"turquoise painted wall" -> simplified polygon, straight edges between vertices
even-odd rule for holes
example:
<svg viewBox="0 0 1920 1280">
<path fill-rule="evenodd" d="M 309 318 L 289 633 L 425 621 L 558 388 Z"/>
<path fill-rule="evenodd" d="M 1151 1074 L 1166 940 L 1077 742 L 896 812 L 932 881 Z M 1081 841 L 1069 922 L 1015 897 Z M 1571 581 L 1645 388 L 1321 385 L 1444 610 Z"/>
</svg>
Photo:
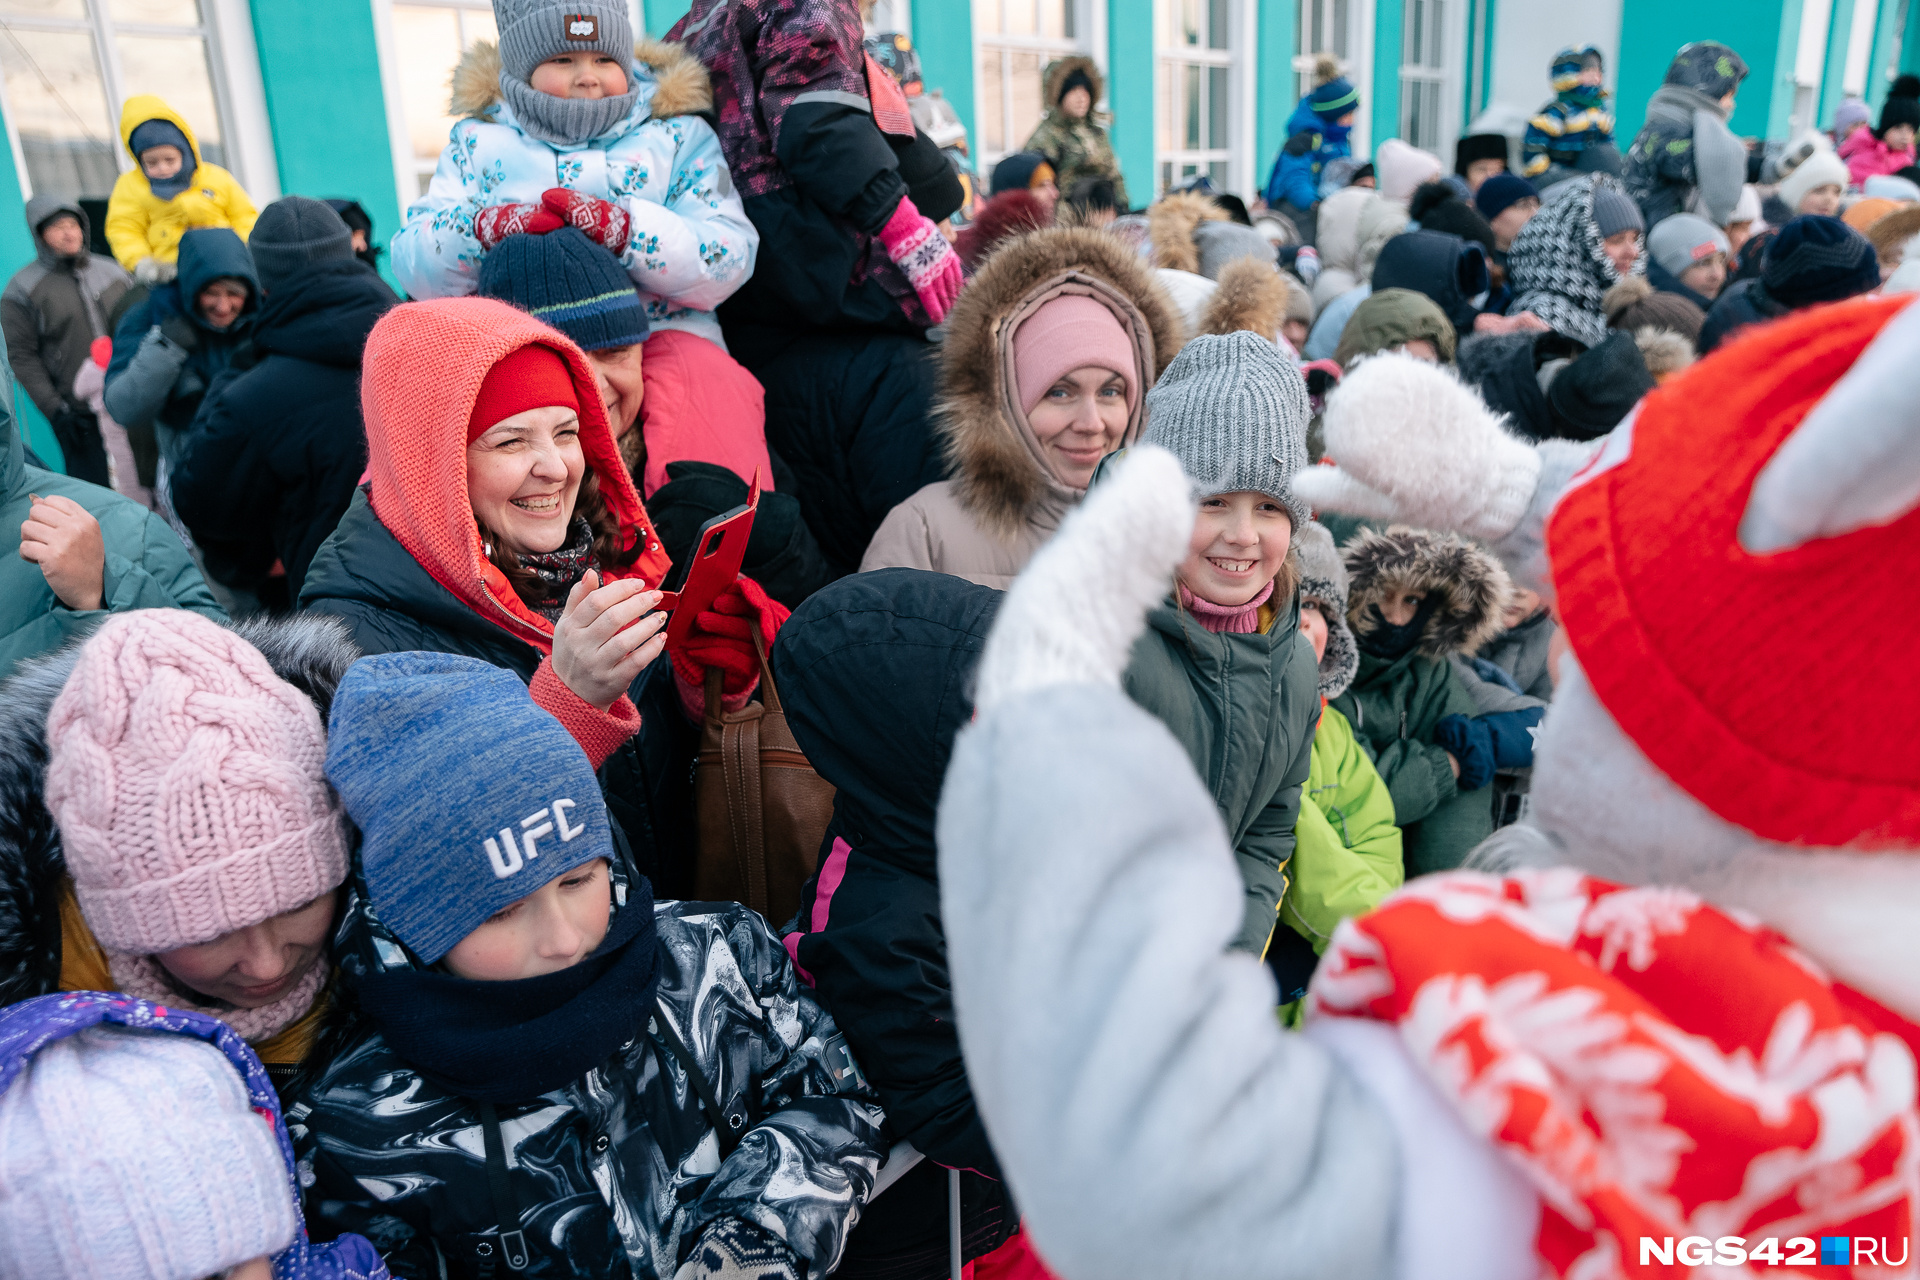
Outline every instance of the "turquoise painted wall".
<svg viewBox="0 0 1920 1280">
<path fill-rule="evenodd" d="M 1263 184 L 1286 138 L 1286 122 L 1296 104 L 1292 63 L 1296 50 L 1298 27 L 1298 0 L 1260 0 L 1257 11 L 1257 51 L 1255 67 L 1255 149 L 1253 182 L 1256 189 Z M 1244 194 L 1250 199 L 1256 192 L 1250 191 Z"/>
<path fill-rule="evenodd" d="M 1376 151 L 1382 140 L 1400 135 L 1400 69 L 1403 53 L 1404 21 L 1403 0 L 1377 0 L 1375 11 L 1374 42 L 1373 101 L 1371 109 L 1371 147 Z"/>
<path fill-rule="evenodd" d="M 978 154 L 978 134 L 975 117 L 971 6 L 961 0 L 914 0 L 911 12 L 913 42 L 921 61 L 923 81 L 928 91 L 938 89 L 967 128 L 970 153 Z"/>
<path fill-rule="evenodd" d="M 691 0 L 643 0 L 643 12 L 646 30 L 650 35 L 662 36 L 691 9 Z"/>
<path fill-rule="evenodd" d="M 1646 102 L 1663 81 L 1666 69 L 1677 50 L 1687 42 L 1712 39 L 1732 46 L 1749 65 L 1749 74 L 1738 95 L 1730 127 L 1743 136 L 1783 137 L 1792 103 L 1790 82 L 1801 8 L 1800 0 L 1690 0 L 1682 5 L 1670 0 L 1623 0 L 1616 134 L 1624 150 L 1642 125 Z"/>
<path fill-rule="evenodd" d="M 1898 69 L 1902 72 L 1920 72 L 1920 0 L 1910 0 L 1902 40 Z M 1884 89 L 1880 97 L 1884 100 Z"/>
<path fill-rule="evenodd" d="M 358 200 L 373 221 L 375 238 L 386 243 L 402 224 L 371 6 L 289 2 L 285 0 L 252 0 L 252 17 L 282 193 Z"/>
<path fill-rule="evenodd" d="M 1891 83 L 1885 72 L 1894 59 L 1896 48 L 1903 53 L 1912 53 L 1912 41 L 1902 41 L 1902 32 L 1898 17 L 1899 0 L 1878 0 L 1866 87 L 1866 99 L 1877 113 Z"/>
<path fill-rule="evenodd" d="M 1827 44 L 1823 60 L 1822 79 L 1818 99 L 1816 119 L 1821 128 L 1830 126 L 1834 111 L 1844 97 L 1845 63 L 1856 3 L 1872 3 L 1872 0 L 1833 0 Z"/>
<path fill-rule="evenodd" d="M 1127 185 L 1129 199 L 1135 207 L 1143 207 L 1158 197 L 1158 176 L 1155 164 L 1154 124 L 1155 94 L 1153 43 L 1153 0 L 1110 0 L 1108 23 L 1109 44 L 1108 97 L 1115 117 L 1110 136 Z M 944 0 L 957 6 L 962 0 Z"/>
<path fill-rule="evenodd" d="M 12 273 L 32 261 L 35 255 L 33 238 L 24 218 L 24 196 L 10 157 L 0 158 L 0 269 L 0 277 L 10 278 Z M 5 383 L 11 395 L 12 411 L 27 445 L 47 464 L 57 469 L 64 469 L 63 456 L 44 417 L 26 394 L 17 388 L 9 371 L 4 371 Z"/>
</svg>

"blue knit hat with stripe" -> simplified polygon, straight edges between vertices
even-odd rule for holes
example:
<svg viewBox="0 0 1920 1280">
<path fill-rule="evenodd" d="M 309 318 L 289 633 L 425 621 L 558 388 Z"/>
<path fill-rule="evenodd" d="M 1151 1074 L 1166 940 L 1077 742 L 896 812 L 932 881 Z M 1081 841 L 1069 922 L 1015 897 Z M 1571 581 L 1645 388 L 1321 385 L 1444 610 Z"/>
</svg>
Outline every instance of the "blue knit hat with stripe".
<svg viewBox="0 0 1920 1280">
<path fill-rule="evenodd" d="M 519 234 L 507 237 L 488 254 L 481 268 L 478 293 L 510 303 L 568 336 L 585 352 L 641 343 L 651 332 L 647 314 L 630 278 L 612 254 L 570 225 L 544 234 Z"/>
<path fill-rule="evenodd" d="M 1352 83 L 1344 77 L 1338 77 L 1315 88 L 1308 98 L 1309 108 L 1327 123 L 1332 123 L 1357 109 L 1359 95 Z"/>
</svg>

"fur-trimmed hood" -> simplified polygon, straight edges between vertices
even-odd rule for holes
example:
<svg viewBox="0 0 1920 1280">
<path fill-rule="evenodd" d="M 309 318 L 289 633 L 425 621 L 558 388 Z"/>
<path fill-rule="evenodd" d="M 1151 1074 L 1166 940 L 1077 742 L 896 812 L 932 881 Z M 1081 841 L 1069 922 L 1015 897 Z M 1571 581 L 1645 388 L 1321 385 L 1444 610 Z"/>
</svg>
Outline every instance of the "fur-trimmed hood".
<svg viewBox="0 0 1920 1280">
<path fill-rule="evenodd" d="M 43 797 L 47 756 L 44 727 L 53 704 L 76 664 L 83 640 L 77 640 L 50 654 L 20 665 L 0 687 L 0 1007 L 57 989 L 61 962 L 60 885 L 66 871 L 58 833 Z M 275 673 L 313 700 L 324 724 L 338 683 L 360 654 L 339 619 L 304 614 L 283 618 L 259 617 L 231 625 L 233 631 L 261 651 Z"/>
<path fill-rule="evenodd" d="M 1091 83 L 1093 104 L 1098 104 L 1105 95 L 1105 78 L 1092 59 L 1083 55 L 1074 55 L 1051 62 L 1047 67 L 1043 87 L 1043 108 L 1050 111 L 1057 109 L 1065 81 L 1076 70 L 1084 73 Z"/>
<path fill-rule="evenodd" d="M 1140 397 L 1177 354 L 1185 339 L 1185 323 L 1150 268 L 1113 235 L 1082 228 L 1049 228 L 1012 238 L 990 255 L 960 295 L 950 315 L 941 354 L 941 394 L 936 406 L 936 420 L 959 502 L 989 530 L 1007 537 L 1019 529 L 1047 498 L 1054 483 L 1036 464 L 1019 425 L 1008 417 L 1008 377 L 1001 354 L 1001 328 L 1031 295 L 1071 271 L 1105 284 L 1140 313 L 1155 354 Z"/>
<path fill-rule="evenodd" d="M 1147 219 L 1154 266 L 1198 274 L 1200 270 L 1198 249 L 1192 233 L 1205 221 L 1228 221 L 1228 214 L 1209 198 L 1196 192 L 1175 192 L 1148 208 Z"/>
<path fill-rule="evenodd" d="M 1198 333 L 1215 335 L 1247 330 L 1270 340 L 1279 333 L 1281 324 L 1287 317 L 1292 291 L 1286 278 L 1272 266 L 1253 258 L 1242 258 L 1231 263 L 1222 270 L 1213 293 L 1206 303 L 1198 328 Z M 1309 301 L 1307 318 L 1311 321 L 1311 306 Z"/>
<path fill-rule="evenodd" d="M 1369 607 L 1393 591 L 1412 590 L 1440 598 L 1415 651 L 1427 657 L 1444 658 L 1456 653 L 1472 653 L 1501 629 L 1502 613 L 1512 592 L 1508 573 L 1494 556 L 1462 536 L 1396 525 L 1380 531 L 1363 527 L 1341 550 L 1350 578 L 1348 621 L 1357 636 L 1366 636 L 1378 625 Z"/>
<path fill-rule="evenodd" d="M 705 68 L 679 44 L 645 38 L 635 43 L 634 61 L 646 71 L 655 84 L 648 108 L 653 120 L 707 111 L 712 108 L 711 84 Z M 496 42 L 476 41 L 465 52 L 451 75 L 450 113 L 459 118 L 484 117 L 501 99 L 499 84 L 501 61 Z"/>
</svg>

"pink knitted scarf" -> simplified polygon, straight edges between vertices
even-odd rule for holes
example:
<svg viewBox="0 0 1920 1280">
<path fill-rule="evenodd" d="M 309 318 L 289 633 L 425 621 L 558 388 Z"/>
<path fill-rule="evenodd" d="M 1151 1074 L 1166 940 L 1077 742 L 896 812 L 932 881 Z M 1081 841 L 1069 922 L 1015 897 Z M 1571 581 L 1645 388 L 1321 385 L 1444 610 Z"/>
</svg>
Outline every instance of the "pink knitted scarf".
<svg viewBox="0 0 1920 1280">
<path fill-rule="evenodd" d="M 1260 592 L 1245 604 L 1237 606 L 1219 605 L 1194 595 L 1183 583 L 1179 587 L 1179 596 L 1182 603 L 1207 630 L 1216 633 L 1248 634 L 1258 632 L 1258 609 L 1272 597 L 1275 583 L 1270 579 Z"/>
<path fill-rule="evenodd" d="M 327 981 L 330 966 L 323 956 L 285 997 L 257 1009 L 240 1009 L 213 1002 L 182 997 L 180 983 L 170 979 L 153 955 L 108 954 L 110 973 L 117 988 L 124 993 L 159 1004 L 203 1014 L 223 1020 L 251 1045 L 270 1039 L 308 1013 Z"/>
</svg>

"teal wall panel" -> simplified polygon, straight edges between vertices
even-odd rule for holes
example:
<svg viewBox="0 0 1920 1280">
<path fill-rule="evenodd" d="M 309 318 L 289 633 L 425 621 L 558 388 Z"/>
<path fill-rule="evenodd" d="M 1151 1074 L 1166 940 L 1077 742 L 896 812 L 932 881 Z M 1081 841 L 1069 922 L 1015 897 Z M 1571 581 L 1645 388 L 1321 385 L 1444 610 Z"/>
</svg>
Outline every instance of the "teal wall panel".
<svg viewBox="0 0 1920 1280">
<path fill-rule="evenodd" d="M 371 5 L 326 0 L 253 0 L 251 11 L 282 193 L 357 200 L 372 218 L 376 239 L 387 242 L 400 226 L 401 214 Z"/>
<path fill-rule="evenodd" d="M 1256 89 L 1255 122 L 1254 185 L 1262 186 L 1286 138 L 1286 122 L 1296 104 L 1292 63 L 1296 50 L 1298 27 L 1298 0 L 1260 0 L 1257 15 L 1257 50 L 1254 75 Z"/>
<path fill-rule="evenodd" d="M 914 0 L 911 13 L 913 42 L 921 61 L 923 79 L 927 91 L 939 90 L 967 128 L 970 153 L 977 155 L 979 146 L 975 115 L 973 38 L 970 5 L 963 0 Z"/>
<path fill-rule="evenodd" d="M 1911 47 L 1909 42 L 1903 42 L 1901 24 L 1899 19 L 1901 0 L 1878 0 L 1865 89 L 1866 100 L 1877 113 L 1890 85 L 1886 71 L 1893 63 L 1898 52 L 1904 52 Z M 1871 0 L 1856 0 L 1863 4 Z"/>
<path fill-rule="evenodd" d="M 1400 69 L 1403 53 L 1404 19 L 1404 0 L 1377 0 L 1375 11 L 1373 93 L 1374 101 L 1371 108 L 1371 146 L 1376 151 L 1382 140 L 1400 135 Z"/>
<path fill-rule="evenodd" d="M 1801 10 L 1800 0 L 1692 0 L 1678 5 L 1672 0 L 1623 0 L 1615 133 L 1624 151 L 1644 121 L 1645 104 L 1662 83 L 1673 56 L 1687 42 L 1713 39 L 1732 46 L 1748 64 L 1750 72 L 1738 95 L 1731 125 L 1736 134 L 1783 138 L 1792 104 L 1791 78 Z"/>
<path fill-rule="evenodd" d="M 1127 185 L 1129 198 L 1135 207 L 1143 207 L 1159 195 L 1158 176 L 1155 165 L 1154 116 L 1156 102 L 1153 42 L 1153 0 L 1110 0 L 1108 23 L 1109 48 L 1108 95 L 1115 119 L 1110 136 Z"/>
<path fill-rule="evenodd" d="M 1830 127 L 1835 109 L 1843 99 L 1846 56 L 1852 28 L 1856 4 L 1870 4 L 1873 0 L 1833 0 L 1830 13 L 1828 37 L 1823 59 L 1822 77 L 1817 104 L 1816 121 L 1820 127 Z"/>
<path fill-rule="evenodd" d="M 651 35 L 662 36 L 691 9 L 691 0 L 644 0 L 643 11 L 646 30 Z"/>
<path fill-rule="evenodd" d="M 1899 56 L 1898 67 L 1901 72 L 1920 72 L 1920 0 L 1909 0 Z M 1885 93 L 1883 89 L 1877 101 L 1884 100 Z"/>
</svg>

